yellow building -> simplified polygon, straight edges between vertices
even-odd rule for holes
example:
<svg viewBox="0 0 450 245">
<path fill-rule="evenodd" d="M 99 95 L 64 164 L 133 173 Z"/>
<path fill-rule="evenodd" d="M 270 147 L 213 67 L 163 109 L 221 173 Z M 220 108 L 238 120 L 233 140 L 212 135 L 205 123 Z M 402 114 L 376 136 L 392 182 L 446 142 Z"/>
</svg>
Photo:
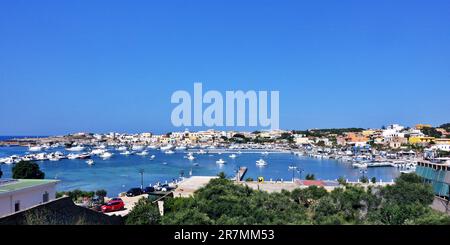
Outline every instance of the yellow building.
<svg viewBox="0 0 450 245">
<path fill-rule="evenodd" d="M 416 129 L 421 130 L 425 128 L 430 128 L 433 126 L 429 124 L 417 124 L 415 127 Z"/>
<path fill-rule="evenodd" d="M 362 135 L 366 137 L 369 137 L 375 134 L 377 132 L 374 130 L 364 130 L 363 132 L 362 130 Z"/>
<path fill-rule="evenodd" d="M 435 138 L 433 137 L 410 137 L 409 139 L 409 143 L 412 144 L 419 144 L 430 143 L 430 142 L 435 140 Z"/>
</svg>

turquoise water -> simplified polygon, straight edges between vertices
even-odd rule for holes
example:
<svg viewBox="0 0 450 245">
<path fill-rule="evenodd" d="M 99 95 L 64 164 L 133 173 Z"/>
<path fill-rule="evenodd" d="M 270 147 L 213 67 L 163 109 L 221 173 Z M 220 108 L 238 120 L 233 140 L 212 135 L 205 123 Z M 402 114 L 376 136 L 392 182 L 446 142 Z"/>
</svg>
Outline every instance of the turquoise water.
<svg viewBox="0 0 450 245">
<path fill-rule="evenodd" d="M 294 164 L 304 170 L 302 177 L 309 173 L 314 174 L 318 180 L 334 180 L 341 176 L 347 179 L 355 181 L 361 176 L 359 170 L 352 168 L 351 163 L 345 163 L 334 160 L 323 160 L 300 157 L 287 153 L 274 153 L 264 156 L 259 153 L 244 153 L 239 155 L 234 159 L 229 158 L 230 153 L 216 154 L 193 155 L 197 158 L 193 161 L 185 160 L 186 153 L 180 152 L 171 155 L 167 155 L 158 150 L 149 150 L 150 154 L 144 157 L 136 155 L 124 156 L 112 149 L 108 151 L 115 153 L 113 157 L 106 161 L 94 156 L 95 165 L 90 166 L 83 160 L 68 160 L 37 162 L 45 173 L 47 179 L 58 179 L 62 181 L 58 186 L 58 190 L 70 190 L 78 188 L 84 190 L 106 189 L 111 196 L 126 191 L 130 188 L 140 186 L 140 177 L 139 170 L 144 168 L 144 185 L 153 184 L 160 182 L 170 181 L 180 176 L 180 172 L 184 170 L 184 175 L 188 176 L 191 169 L 193 175 L 213 176 L 222 171 L 230 177 L 234 176 L 239 166 L 245 166 L 249 168 L 245 178 L 250 177 L 255 179 L 260 176 L 268 180 L 272 178 L 274 180 L 278 179 L 291 180 L 292 173 L 287 166 Z M 367 174 L 368 178 L 375 177 L 379 180 L 390 181 L 399 175 L 397 169 L 389 167 L 369 168 Z M 24 147 L 0 147 L 0 158 L 16 154 L 23 155 L 28 149 Z M 11 178 L 11 165 L 0 165 L 3 172 L 3 178 Z M 257 167 L 255 163 L 261 157 L 269 164 L 264 167 Z M 220 158 L 224 159 L 228 163 L 221 167 L 215 162 Z M 150 160 L 151 155 L 157 156 L 154 160 Z M 63 149 L 52 149 L 52 151 L 63 151 Z M 197 162 L 199 166 L 192 165 Z M 297 172 L 296 177 L 300 177 Z"/>
</svg>

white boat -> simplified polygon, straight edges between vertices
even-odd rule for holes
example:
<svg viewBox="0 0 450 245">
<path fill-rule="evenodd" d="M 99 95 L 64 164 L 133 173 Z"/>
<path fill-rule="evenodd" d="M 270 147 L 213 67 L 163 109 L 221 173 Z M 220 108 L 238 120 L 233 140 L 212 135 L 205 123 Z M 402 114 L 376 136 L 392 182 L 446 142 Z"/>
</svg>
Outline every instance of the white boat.
<svg viewBox="0 0 450 245">
<path fill-rule="evenodd" d="M 100 155 L 106 152 L 106 150 L 104 149 L 95 149 L 91 151 L 91 154 L 96 155 Z"/>
<path fill-rule="evenodd" d="M 133 153 L 131 152 L 127 150 L 127 151 L 122 152 L 119 154 L 123 155 L 127 155 L 125 156 L 130 155 Z"/>
<path fill-rule="evenodd" d="M 297 166 L 292 165 L 288 167 L 290 169 L 288 170 L 293 170 L 297 169 Z"/>
<path fill-rule="evenodd" d="M 206 150 L 205 152 L 202 148 L 198 153 L 199 154 L 206 154 Z"/>
<path fill-rule="evenodd" d="M 266 151 L 261 154 L 263 155 L 268 155 L 270 153 Z"/>
<path fill-rule="evenodd" d="M 45 153 L 40 153 L 36 155 L 35 158 L 35 159 L 39 161 L 43 161 L 48 159 Z"/>
<path fill-rule="evenodd" d="M 167 154 L 174 154 L 175 152 L 171 150 L 168 150 L 163 153 Z"/>
<path fill-rule="evenodd" d="M 125 146 L 121 146 L 117 148 L 117 151 L 127 151 L 127 147 Z"/>
<path fill-rule="evenodd" d="M 153 160 L 154 158 L 155 160 L 155 157 L 157 156 L 153 155 L 149 158 Z"/>
<path fill-rule="evenodd" d="M 222 159 L 218 159 L 220 160 L 216 161 L 216 163 L 222 165 L 226 163 L 227 162 Z"/>
<path fill-rule="evenodd" d="M 187 149 L 187 147 L 185 146 L 179 146 L 174 149 L 177 150 L 182 151 Z"/>
<path fill-rule="evenodd" d="M 188 160 L 192 161 L 196 159 L 193 155 L 188 155 L 187 158 Z"/>
<path fill-rule="evenodd" d="M 235 154 L 231 154 L 229 157 L 233 159 L 235 159 L 237 156 Z"/>
<path fill-rule="evenodd" d="M 160 147 L 161 151 L 168 151 L 173 149 L 175 147 L 173 145 L 169 144 L 170 145 L 162 146 L 161 149 Z"/>
<path fill-rule="evenodd" d="M 267 164 L 268 163 L 264 160 L 262 159 L 258 159 L 260 160 L 256 161 L 256 165 L 259 166 L 266 166 Z"/>
<path fill-rule="evenodd" d="M 151 145 L 147 147 L 150 149 L 156 149 L 159 147 L 155 145 Z"/>
<path fill-rule="evenodd" d="M 9 158 L 5 161 L 4 162 L 5 164 L 10 165 L 16 162 L 11 158 Z"/>
<path fill-rule="evenodd" d="M 65 149 L 68 151 L 82 151 L 86 148 L 83 146 L 74 146 L 69 148 Z"/>
<path fill-rule="evenodd" d="M 0 163 L 6 163 L 4 162 L 8 161 L 9 158 L 0 158 Z"/>
<path fill-rule="evenodd" d="M 145 146 L 143 145 L 133 145 L 132 148 L 132 150 L 136 151 L 140 151 L 144 150 Z"/>
<path fill-rule="evenodd" d="M 193 166 L 199 166 L 199 163 L 193 163 Z"/>
<path fill-rule="evenodd" d="M 366 163 L 354 163 L 353 162 L 352 167 L 357 168 L 367 168 L 368 166 L 368 164 Z"/>
<path fill-rule="evenodd" d="M 145 156 L 149 154 L 148 151 L 143 151 L 139 153 L 136 154 L 140 156 Z"/>
<path fill-rule="evenodd" d="M 105 152 L 99 156 L 104 159 L 108 159 L 112 157 L 113 155 L 113 153 L 108 152 Z"/>
<path fill-rule="evenodd" d="M 71 160 L 73 160 L 79 158 L 80 155 L 79 154 L 69 153 L 71 154 L 67 155 L 67 158 Z"/>
<path fill-rule="evenodd" d="M 90 159 L 85 162 L 89 165 L 94 165 L 94 161 L 91 159 Z"/>
<path fill-rule="evenodd" d="M 28 150 L 34 152 L 38 151 L 42 151 L 44 147 L 40 146 L 30 146 Z"/>
</svg>

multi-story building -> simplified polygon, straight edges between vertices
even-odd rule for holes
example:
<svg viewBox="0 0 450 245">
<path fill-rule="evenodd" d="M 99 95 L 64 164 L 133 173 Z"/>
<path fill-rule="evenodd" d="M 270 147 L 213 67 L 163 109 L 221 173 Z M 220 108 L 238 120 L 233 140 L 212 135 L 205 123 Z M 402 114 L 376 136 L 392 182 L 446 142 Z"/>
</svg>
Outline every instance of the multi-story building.
<svg viewBox="0 0 450 245">
<path fill-rule="evenodd" d="M 449 196 L 450 174 L 450 164 L 448 161 L 444 163 L 418 162 L 416 173 L 423 178 L 426 182 L 431 184 L 436 195 L 440 198 L 447 200 L 449 200 Z"/>
</svg>

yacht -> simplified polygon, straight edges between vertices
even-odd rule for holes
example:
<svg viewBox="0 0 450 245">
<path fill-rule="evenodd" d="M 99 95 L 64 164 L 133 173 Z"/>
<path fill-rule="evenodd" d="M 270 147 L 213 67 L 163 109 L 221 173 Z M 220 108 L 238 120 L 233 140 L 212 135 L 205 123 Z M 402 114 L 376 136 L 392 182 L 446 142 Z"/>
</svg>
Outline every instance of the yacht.
<svg viewBox="0 0 450 245">
<path fill-rule="evenodd" d="M 40 146 L 30 146 L 28 150 L 33 152 L 34 150 L 34 152 L 38 151 L 42 151 L 44 147 Z"/>
<path fill-rule="evenodd" d="M 83 146 L 74 146 L 69 148 L 65 149 L 68 151 L 82 151 L 86 148 Z"/>
<path fill-rule="evenodd" d="M 108 159 L 112 157 L 113 154 L 109 152 L 105 152 L 99 156 L 104 159 Z"/>
<path fill-rule="evenodd" d="M 171 150 L 168 150 L 163 153 L 167 154 L 174 154 L 175 152 Z"/>
<path fill-rule="evenodd" d="M 141 145 L 133 145 L 132 148 L 133 151 L 140 151 L 144 150 L 145 146 Z"/>
<path fill-rule="evenodd" d="M 0 163 L 6 163 L 4 162 L 8 161 L 9 158 L 0 158 Z"/>
<path fill-rule="evenodd" d="M 91 154 L 96 155 L 100 155 L 106 152 L 106 150 L 104 149 L 95 149 L 91 151 Z"/>
<path fill-rule="evenodd" d="M 229 157 L 233 159 L 235 159 L 237 156 L 235 154 L 231 154 Z"/>
<path fill-rule="evenodd" d="M 140 156 L 145 156 L 149 154 L 148 151 L 144 151 L 146 150 L 143 151 L 139 153 L 136 154 Z"/>
<path fill-rule="evenodd" d="M 127 150 L 126 151 L 119 153 L 122 155 L 127 155 L 125 156 L 130 155 L 133 153 Z"/>
<path fill-rule="evenodd" d="M 77 159 L 79 156 L 79 154 L 69 153 L 71 154 L 67 155 L 67 158 L 71 160 Z"/>
<path fill-rule="evenodd" d="M 45 153 L 40 153 L 36 155 L 35 158 L 35 159 L 39 161 L 43 161 L 48 159 Z"/>
<path fill-rule="evenodd" d="M 195 157 L 193 155 L 189 155 L 188 154 L 187 159 L 191 161 L 195 160 Z"/>
<path fill-rule="evenodd" d="M 127 147 L 125 146 L 121 146 L 117 148 L 117 151 L 127 151 Z"/>
<path fill-rule="evenodd" d="M 182 145 L 183 146 L 179 146 L 174 149 L 177 150 L 182 151 L 187 149 L 187 147 Z"/>
<path fill-rule="evenodd" d="M 153 154 L 150 158 L 151 160 L 155 159 L 156 156 L 154 155 Z"/>
<path fill-rule="evenodd" d="M 353 162 L 352 167 L 357 168 L 367 168 L 368 166 L 368 164 L 366 163 L 354 163 Z"/>
<path fill-rule="evenodd" d="M 216 161 L 216 163 L 222 165 L 226 163 L 227 162 L 222 159 L 218 159 L 220 160 Z"/>
<path fill-rule="evenodd" d="M 89 165 L 94 165 L 94 161 L 91 159 L 90 159 L 85 162 Z"/>
<path fill-rule="evenodd" d="M 147 147 L 150 149 L 156 149 L 159 147 L 155 145 L 151 145 Z"/>
<path fill-rule="evenodd" d="M 260 160 L 256 161 L 256 165 L 259 166 L 266 166 L 267 164 L 268 163 L 264 160 L 262 159 L 258 159 Z"/>
<path fill-rule="evenodd" d="M 165 146 L 164 146 L 160 148 L 162 152 L 163 151 L 168 151 L 173 149 L 174 147 L 174 146 L 170 144 Z"/>
</svg>

